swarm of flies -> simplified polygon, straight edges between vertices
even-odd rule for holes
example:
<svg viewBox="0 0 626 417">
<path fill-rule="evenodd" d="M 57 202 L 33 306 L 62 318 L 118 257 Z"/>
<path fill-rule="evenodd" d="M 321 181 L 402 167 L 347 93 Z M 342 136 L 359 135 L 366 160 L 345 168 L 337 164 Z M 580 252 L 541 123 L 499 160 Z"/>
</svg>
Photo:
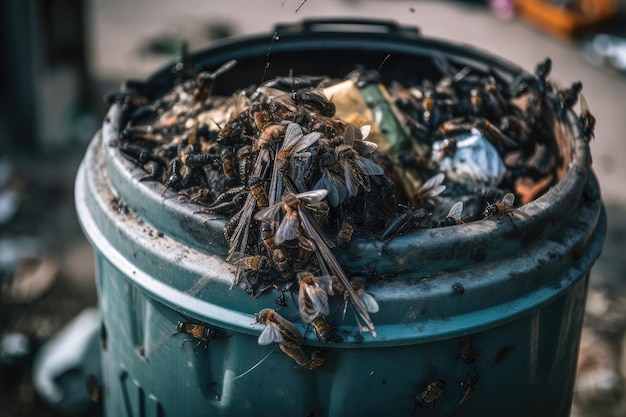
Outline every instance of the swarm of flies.
<svg viewBox="0 0 626 417">
<path fill-rule="evenodd" d="M 290 74 L 222 96 L 213 94 L 214 86 L 238 64 L 234 59 L 216 68 L 195 72 L 179 64 L 174 71 L 172 89 L 152 100 L 146 84 L 128 82 L 120 93 L 108 97 L 122 106 L 119 128 L 119 153 L 146 171 L 140 181 L 158 181 L 164 185 L 163 199 L 176 194 L 181 204 L 196 203 L 198 216 L 225 217 L 224 237 L 228 245 L 227 260 L 236 270 L 233 285 L 241 287 L 255 298 L 266 292 L 279 291 L 278 304 L 285 305 L 284 293 L 297 295 L 301 321 L 312 327 L 321 341 L 330 343 L 339 341 L 333 331 L 338 309 L 330 309 L 332 297 L 343 300 L 343 318 L 350 307 L 359 329 L 377 336 L 371 315 L 379 310 L 375 298 L 367 292 L 366 281 L 354 279 L 341 266 L 334 255 L 360 236 L 385 241 L 419 228 L 452 227 L 488 217 L 511 215 L 512 222 L 533 218 L 513 205 L 531 201 L 559 180 L 557 169 L 568 159 L 559 153 L 554 136 L 555 125 L 571 120 L 577 101 L 582 110 L 577 119 L 580 134 L 588 141 L 593 137 L 594 119 L 581 93 L 581 83 L 562 88 L 548 80 L 552 61 L 539 62 L 534 73 L 523 73 L 508 80 L 494 72 L 458 65 L 438 55 L 432 57 L 433 75 L 412 85 L 371 76 L 372 71 L 358 70 L 350 74 L 360 87 L 374 82 L 383 85 L 414 142 L 427 149 L 437 140 L 444 144 L 433 156 L 414 153 L 410 144 L 396 154 L 383 154 L 369 137 L 371 124 L 356 125 L 335 116 L 335 103 L 323 90 L 343 80 L 323 76 Z M 448 181 L 437 166 L 456 152 L 458 134 L 477 130 L 494 146 L 508 170 L 500 183 L 480 186 Z M 257 314 L 257 322 L 265 325 L 259 344 L 275 343 L 303 369 L 313 369 L 325 360 L 324 350 L 309 352 L 303 349 L 303 337 L 294 325 L 268 308 Z M 402 173 L 410 172 L 417 184 L 409 194 Z M 180 330 L 205 343 L 213 336 L 193 333 L 183 326 Z"/>
</svg>

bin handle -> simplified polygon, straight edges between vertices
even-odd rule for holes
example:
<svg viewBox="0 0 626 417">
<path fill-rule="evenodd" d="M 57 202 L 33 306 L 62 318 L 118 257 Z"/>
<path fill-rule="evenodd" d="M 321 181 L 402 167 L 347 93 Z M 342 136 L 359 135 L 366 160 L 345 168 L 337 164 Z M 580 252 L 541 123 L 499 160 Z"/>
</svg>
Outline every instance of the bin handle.
<svg viewBox="0 0 626 417">
<path fill-rule="evenodd" d="M 401 26 L 394 21 L 390 20 L 362 18 L 315 18 L 311 19 L 305 19 L 296 23 L 279 23 L 274 26 L 274 30 L 277 34 L 294 33 L 301 33 L 339 32 L 344 33 L 350 32 L 361 33 L 384 33 L 393 34 L 405 37 L 414 37 L 420 34 L 420 28 L 413 26 Z"/>
</svg>

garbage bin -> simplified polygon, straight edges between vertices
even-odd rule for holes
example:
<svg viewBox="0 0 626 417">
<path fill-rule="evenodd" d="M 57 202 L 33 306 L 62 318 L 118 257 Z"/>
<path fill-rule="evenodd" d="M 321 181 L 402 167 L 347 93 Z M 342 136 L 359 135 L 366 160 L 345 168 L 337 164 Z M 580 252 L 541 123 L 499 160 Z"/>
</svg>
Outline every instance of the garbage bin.
<svg viewBox="0 0 626 417">
<path fill-rule="evenodd" d="M 298 317 L 297 303 L 290 302 L 279 311 L 304 334 L 305 346 L 329 348 L 325 365 L 306 373 L 278 349 L 256 343 L 263 326 L 256 325 L 254 314 L 267 307 L 271 294 L 255 298 L 238 289 L 230 289 L 235 271 L 225 260 L 224 220 L 195 215 L 195 205 L 181 203 L 159 183 L 139 180 L 145 173 L 131 162 L 119 157 L 117 146 L 122 105 L 113 104 L 86 154 L 76 178 L 76 204 L 80 222 L 96 253 L 96 275 L 102 321 L 101 333 L 104 412 L 105 416 L 221 415 L 295 416 L 448 415 L 568 416 L 570 410 L 590 269 L 601 251 L 606 231 L 606 218 L 597 181 L 592 171 L 589 144 L 583 139 L 573 113 L 570 118 L 571 162 L 562 179 L 545 194 L 522 207 L 533 219 L 477 221 L 448 228 L 419 229 L 386 242 L 356 237 L 345 250 L 336 254 L 341 264 L 389 277 L 367 287 L 381 308 L 375 316 L 377 336 L 360 332 L 350 313 L 338 325 L 341 343 L 322 343 Z M 422 36 L 417 29 L 401 27 L 392 22 L 342 20 L 316 21 L 306 20 L 293 25 L 280 25 L 270 34 L 220 41 L 189 57 L 196 68 L 214 68 L 234 58 L 239 64 L 216 82 L 214 94 L 229 94 L 263 77 L 292 73 L 343 76 L 358 64 L 383 71 L 392 79 L 415 81 L 436 71 L 431 60 L 436 55 L 510 80 L 525 72 L 516 65 L 473 48 Z M 155 98 L 172 86 L 172 62 L 154 73 L 142 83 Z M 215 333 L 199 346 L 187 333 L 177 331 L 177 322 L 207 325 Z M 442 388 L 436 400 L 419 402 Z"/>
</svg>

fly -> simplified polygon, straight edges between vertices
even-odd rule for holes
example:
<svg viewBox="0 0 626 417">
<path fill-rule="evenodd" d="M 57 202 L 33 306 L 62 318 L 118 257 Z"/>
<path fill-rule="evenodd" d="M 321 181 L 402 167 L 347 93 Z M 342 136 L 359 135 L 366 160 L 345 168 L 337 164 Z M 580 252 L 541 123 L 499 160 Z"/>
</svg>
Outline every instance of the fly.
<svg viewBox="0 0 626 417">
<path fill-rule="evenodd" d="M 532 216 L 517 209 L 513 207 L 515 197 L 513 193 L 508 193 L 504 195 L 501 201 L 487 205 L 483 213 L 485 218 L 490 217 L 500 217 L 508 215 L 510 213 L 515 214 L 521 217 L 529 219 L 533 218 Z"/>
<path fill-rule="evenodd" d="M 300 315 L 305 323 L 311 323 L 320 315 L 327 316 L 329 312 L 328 295 L 331 291 L 332 282 L 330 276 L 315 276 L 311 273 L 307 271 L 303 271 L 296 274 L 300 284 L 299 293 L 299 309 Z"/>
<path fill-rule="evenodd" d="M 281 202 L 259 210 L 254 216 L 255 220 L 269 223 L 276 228 L 276 233 L 274 239 L 275 243 L 279 245 L 286 241 L 298 238 L 299 234 L 300 216 L 299 216 L 301 204 L 313 204 L 321 202 L 328 194 L 326 190 L 314 190 L 296 194 L 288 192 L 282 198 Z M 278 221 L 281 211 L 283 214 L 282 220 Z"/>
<path fill-rule="evenodd" d="M 590 111 L 585 97 L 581 93 L 580 98 L 580 103 L 581 111 L 579 116 L 578 125 L 581 131 L 583 139 L 584 139 L 588 142 L 595 137 L 594 132 L 596 121 L 596 119 Z"/>
<path fill-rule="evenodd" d="M 463 205 L 464 207 L 463 201 L 457 201 L 451 208 L 449 212 L 445 218 L 438 223 L 438 227 L 442 227 L 463 224 L 464 222 L 462 219 Z"/>
<path fill-rule="evenodd" d="M 438 377 L 436 380 L 428 384 L 425 390 L 421 392 L 415 396 L 412 402 L 413 410 L 413 415 L 418 407 L 424 407 L 432 403 L 443 394 L 446 384 L 444 380 Z"/>
<path fill-rule="evenodd" d="M 194 347 L 194 351 L 203 343 L 205 343 L 205 352 L 208 348 L 209 341 L 218 339 L 220 337 L 220 333 L 216 330 L 205 324 L 195 324 L 188 322 L 178 321 L 176 328 L 176 333 L 183 333 L 192 336 L 191 340 L 186 338 L 181 346 L 181 350 L 183 348 L 185 343 L 189 341 L 198 340 L 198 343 Z"/>
</svg>

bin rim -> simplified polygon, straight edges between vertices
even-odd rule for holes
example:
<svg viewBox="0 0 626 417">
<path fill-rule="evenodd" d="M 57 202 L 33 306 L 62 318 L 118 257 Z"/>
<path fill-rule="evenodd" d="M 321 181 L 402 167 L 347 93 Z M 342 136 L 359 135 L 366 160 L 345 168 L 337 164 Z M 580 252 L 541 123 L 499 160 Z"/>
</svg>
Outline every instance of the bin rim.
<svg viewBox="0 0 626 417">
<path fill-rule="evenodd" d="M 534 249 L 536 245 L 550 239 L 573 220 L 580 223 L 575 245 L 591 248 L 576 261 L 576 270 L 588 271 L 599 255 L 606 231 L 604 209 L 600 201 L 599 188 L 590 169 L 591 161 L 588 143 L 583 139 L 574 112 L 569 111 L 567 128 L 573 141 L 573 158 L 565 176 L 546 194 L 523 206 L 523 210 L 534 217 L 530 220 L 501 221 L 490 219 L 446 228 L 417 230 L 386 243 L 357 239 L 347 252 L 336 254 L 344 266 L 397 270 L 411 284 L 430 285 L 432 294 L 444 295 L 444 287 L 434 282 L 449 280 L 470 270 L 508 261 Z M 116 193 L 144 220 L 173 239 L 211 256 L 223 256 L 226 248 L 214 243 L 218 240 L 225 244 L 222 235 L 223 219 L 207 221 L 192 215 L 198 206 L 180 204 L 172 198 L 173 193 L 166 191 L 163 198 L 164 185 L 137 181 L 142 172 L 130 162 L 116 155 L 116 127 L 121 116 L 121 106 L 114 104 L 107 114 L 102 129 L 102 140 L 99 145 L 105 162 L 107 180 Z M 416 31 L 392 31 L 385 33 L 332 32 L 309 31 L 284 33 L 272 49 L 275 54 L 287 54 L 316 45 L 323 39 L 325 47 L 339 50 L 359 45 L 362 50 L 383 45 L 414 54 L 436 50 L 439 54 L 443 51 L 456 60 L 479 60 L 485 65 L 493 65 L 506 76 L 513 77 L 525 71 L 502 59 L 468 47 L 446 41 L 425 38 Z M 191 298 L 153 278 L 149 272 L 127 274 L 135 284 L 168 305 L 180 309 L 179 301 L 185 300 L 185 310 L 195 317 L 223 324 L 226 328 L 237 322 L 246 333 L 258 333 L 259 328 L 250 324 L 251 312 L 232 312 L 232 321 L 223 320 L 225 312 L 216 307 L 208 310 L 205 301 Z M 387 332 L 384 324 L 377 325 L 378 339 L 367 336 L 368 347 L 428 340 L 468 332 L 463 326 L 443 328 L 453 321 L 448 317 L 430 317 L 427 323 L 414 322 L 406 324 L 405 335 L 397 338 L 398 326 L 391 326 Z M 267 50 L 267 34 L 221 41 L 191 56 L 202 66 L 215 66 L 232 59 L 254 56 Z M 93 174 L 90 167 L 82 166 L 77 181 L 77 207 L 83 228 L 99 252 L 128 266 L 128 256 L 120 253 L 111 242 L 111 238 L 88 220 L 93 215 L 79 202 L 89 198 L 88 180 L 82 178 Z M 542 281 L 532 301 L 522 297 L 516 301 L 504 300 L 485 309 L 506 307 L 518 313 L 499 319 L 486 319 L 473 330 L 495 325 L 499 321 L 508 320 L 556 297 L 561 292 Z M 590 210 L 591 217 L 585 221 L 576 216 L 572 208 L 583 206 L 584 193 L 595 194 Z M 146 84 L 155 83 L 171 71 L 173 60 L 147 78 Z M 571 281 L 581 277 L 560 270 L 550 282 Z M 171 229 L 170 219 L 183 217 L 189 220 L 186 230 Z M 371 286 L 371 292 L 385 300 L 384 283 Z M 347 347 L 361 342 L 355 337 L 336 347 Z M 380 254 L 375 260 L 364 260 L 363 253 Z M 166 216 L 153 215 L 154 210 L 171 212 Z M 480 252 L 466 250 L 473 246 L 482 247 Z M 318 344 L 311 335 L 306 343 Z M 189 231 L 195 227 L 203 233 L 194 234 Z M 230 284 L 231 276 L 223 277 L 224 283 Z M 164 217 L 167 221 L 159 224 L 158 217 Z M 135 264 L 132 270 L 142 272 Z M 178 292 L 166 295 L 170 291 Z"/>
</svg>

